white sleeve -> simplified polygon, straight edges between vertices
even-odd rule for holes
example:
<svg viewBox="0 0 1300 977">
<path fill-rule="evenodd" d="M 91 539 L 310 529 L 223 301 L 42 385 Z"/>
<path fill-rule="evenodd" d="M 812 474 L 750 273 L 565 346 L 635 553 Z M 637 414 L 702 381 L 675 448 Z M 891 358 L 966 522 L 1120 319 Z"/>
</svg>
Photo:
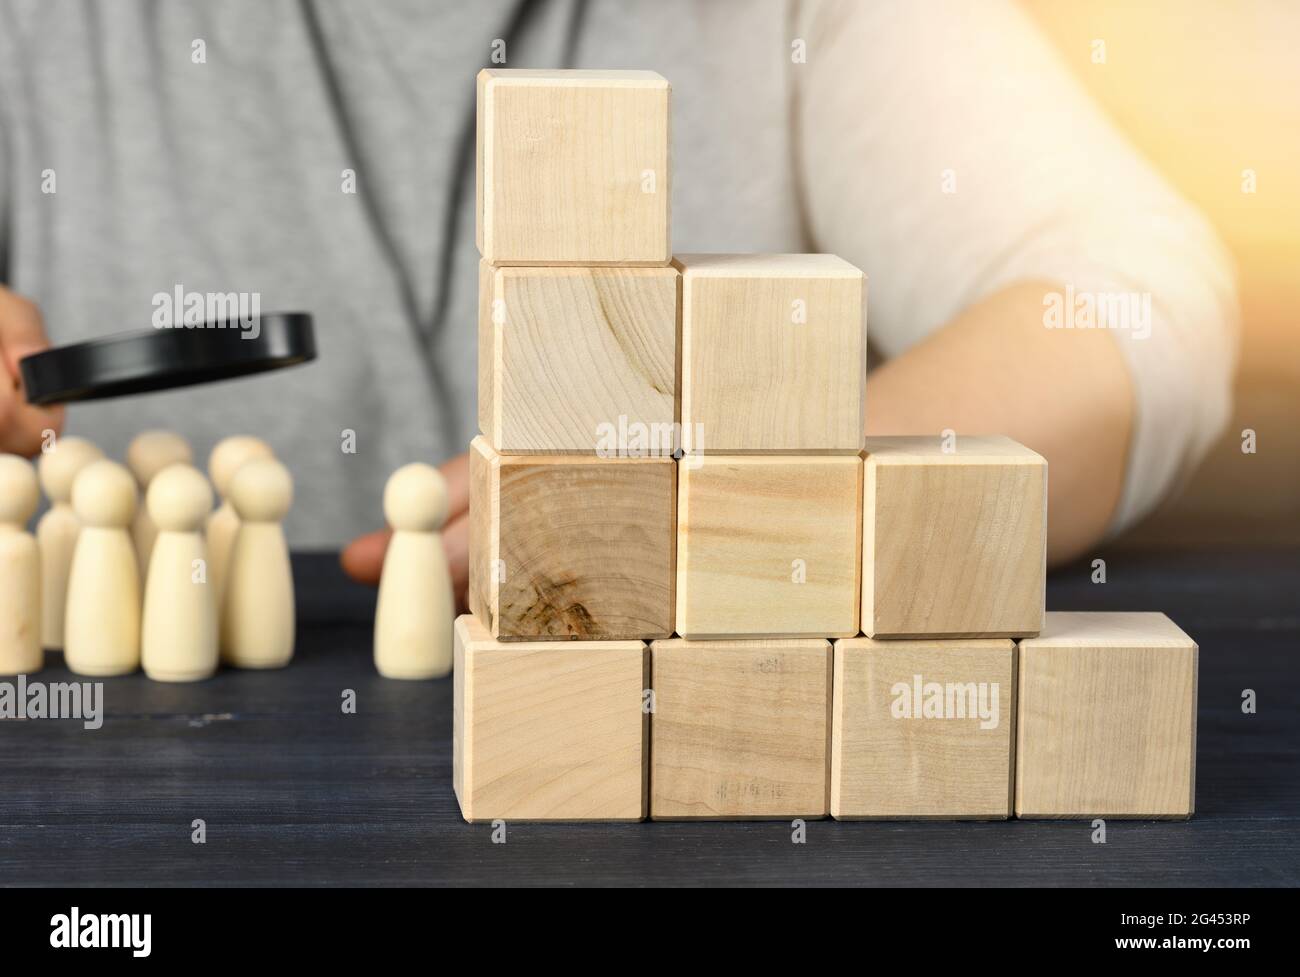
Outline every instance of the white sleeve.
<svg viewBox="0 0 1300 977">
<path fill-rule="evenodd" d="M 1233 269 L 1210 226 L 1122 138 L 1021 11 L 1007 0 L 861 3 L 808 1 L 795 5 L 794 30 L 806 43 L 806 63 L 791 65 L 795 140 L 809 235 L 816 250 L 837 252 L 866 270 L 869 281 L 869 335 L 880 352 L 895 357 L 970 305 L 1014 282 L 1046 279 L 1071 289 L 1074 295 L 1150 301 L 1149 335 L 1111 313 L 1107 322 L 1130 369 L 1137 409 L 1126 480 L 1112 528 L 1116 532 L 1149 511 L 1200 459 L 1228 418 L 1236 353 L 1237 309 Z"/>
</svg>

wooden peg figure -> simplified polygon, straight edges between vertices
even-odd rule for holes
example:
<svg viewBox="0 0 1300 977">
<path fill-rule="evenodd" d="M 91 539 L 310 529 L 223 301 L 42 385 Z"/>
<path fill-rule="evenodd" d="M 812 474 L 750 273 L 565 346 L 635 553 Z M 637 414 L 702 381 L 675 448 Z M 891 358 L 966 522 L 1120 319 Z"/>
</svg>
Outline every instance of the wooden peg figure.
<svg viewBox="0 0 1300 977">
<path fill-rule="evenodd" d="M 207 551 L 201 528 L 212 507 L 213 493 L 204 475 L 190 465 L 176 464 L 165 469 L 152 480 L 145 500 L 151 519 L 158 530 L 146 578 L 142 632 L 142 665 L 148 677 L 157 681 L 176 682 L 198 681 L 213 675 L 218 663 L 217 639 L 218 635 L 217 609 L 207 569 Z"/>
<path fill-rule="evenodd" d="M 40 638 L 41 586 L 39 552 L 35 538 L 26 528 L 40 501 L 35 469 L 26 459 L 12 454 L 0 454 L 0 675 L 28 674 L 39 671 L 43 666 L 43 655 Z"/>
<path fill-rule="evenodd" d="M 209 457 L 208 472 L 219 499 L 219 506 L 209 517 L 206 531 L 208 555 L 208 579 L 220 608 L 226 571 L 239 520 L 228 498 L 230 483 L 237 471 L 250 460 L 273 458 L 272 449 L 263 441 L 255 437 L 239 435 L 225 438 L 214 447 Z"/>
<path fill-rule="evenodd" d="M 102 451 L 90 441 L 72 435 L 56 438 L 51 448 L 42 453 L 37 463 L 40 482 L 51 505 L 38 522 L 36 531 L 42 574 L 41 592 L 42 596 L 41 643 L 45 649 L 62 650 L 68 579 L 74 547 L 80 531 L 80 522 L 71 506 L 72 487 L 76 477 L 85 466 L 104 457 Z"/>
<path fill-rule="evenodd" d="M 454 611 L 450 574 L 440 531 L 448 514 L 447 486 L 438 469 L 417 462 L 400 468 L 389 477 L 384 494 L 384 513 L 393 533 L 384 561 L 377 603 L 374 643 L 375 665 L 382 676 L 397 679 L 427 679 L 445 676 L 452 670 L 452 630 Z"/>
<path fill-rule="evenodd" d="M 142 575 L 146 573 L 152 548 L 157 531 L 142 500 L 153 478 L 165 468 L 173 464 L 182 463 L 189 464 L 192 460 L 192 451 L 187 441 L 177 433 L 165 430 L 151 430 L 142 432 L 134 438 L 128 447 L 126 461 L 139 486 L 141 500 L 136 509 L 132 530 L 138 565 Z"/>
<path fill-rule="evenodd" d="M 293 655 L 295 634 L 294 590 L 288 552 L 281 524 L 292 503 L 293 486 L 289 471 L 274 458 L 250 461 L 237 471 L 229 486 L 229 499 L 240 521 L 226 571 L 221 616 L 221 645 L 223 659 L 235 667 L 264 669 L 287 666 Z"/>
<path fill-rule="evenodd" d="M 94 676 L 120 675 L 135 671 L 140 665 L 141 592 L 137 559 L 130 532 L 136 505 L 136 485 L 128 469 L 106 458 L 90 463 L 77 475 L 73 485 L 72 506 L 81 524 L 70 568 L 65 619 L 64 650 L 66 666 L 75 673 Z"/>
</svg>

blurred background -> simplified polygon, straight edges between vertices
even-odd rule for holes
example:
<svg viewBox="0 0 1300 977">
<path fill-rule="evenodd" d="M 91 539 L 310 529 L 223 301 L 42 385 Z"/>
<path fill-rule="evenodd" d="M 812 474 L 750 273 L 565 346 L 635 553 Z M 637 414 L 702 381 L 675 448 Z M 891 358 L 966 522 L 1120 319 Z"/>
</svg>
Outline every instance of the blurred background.
<svg viewBox="0 0 1300 977">
<path fill-rule="evenodd" d="M 1129 138 L 1215 225 L 1237 264 L 1243 326 L 1233 419 L 1188 486 L 1118 542 L 1122 545 L 1170 545 L 1200 543 L 1295 544 L 1300 539 L 1300 152 L 1300 3 L 1269 0 L 1241 3 L 1224 0 L 1091 0 L 1084 2 L 1021 0 L 1082 83 Z M 1242 430 L 1256 431 L 1257 454 L 1242 453 Z M 1104 63 L 1097 63 L 1098 41 L 1104 44 Z M 1254 192 L 1243 192 L 1251 176 L 1253 172 Z"/>
</svg>

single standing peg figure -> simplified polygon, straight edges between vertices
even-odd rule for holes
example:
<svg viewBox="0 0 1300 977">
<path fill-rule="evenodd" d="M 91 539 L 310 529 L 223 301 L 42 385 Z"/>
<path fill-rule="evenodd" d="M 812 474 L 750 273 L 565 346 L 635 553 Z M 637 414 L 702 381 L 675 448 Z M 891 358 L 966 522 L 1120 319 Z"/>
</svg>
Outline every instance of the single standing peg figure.
<svg viewBox="0 0 1300 977">
<path fill-rule="evenodd" d="M 41 643 L 45 649 L 62 650 L 68 579 L 73 552 L 81 525 L 71 506 L 72 489 L 75 478 L 86 465 L 103 458 L 103 452 L 90 441 L 73 436 L 63 436 L 56 439 L 48 450 L 43 451 L 37 463 L 40 482 L 52 506 L 38 521 L 36 532 L 41 564 L 42 585 Z"/>
<path fill-rule="evenodd" d="M 149 678 L 159 681 L 178 682 L 197 681 L 212 676 L 218 664 L 218 633 L 217 608 L 207 568 L 207 551 L 201 528 L 213 505 L 212 491 L 204 475 L 191 465 L 177 464 L 164 469 L 151 482 L 145 501 L 158 532 L 147 572 L 142 624 L 142 665 Z"/>
<path fill-rule="evenodd" d="M 278 668 L 287 665 L 293 656 L 295 633 L 294 590 L 288 552 L 281 524 L 291 505 L 293 492 L 292 478 L 285 466 L 272 458 L 250 461 L 236 472 L 229 486 L 229 499 L 240 521 L 228 564 L 222 605 L 220 638 L 223 660 L 236 667 L 260 669 Z"/>
<path fill-rule="evenodd" d="M 384 492 L 384 513 L 394 532 L 385 555 L 377 603 L 374 642 L 375 665 L 382 676 L 397 679 L 427 679 L 445 676 L 452 670 L 452 630 L 454 611 L 450 574 L 440 531 L 448 513 L 447 487 L 440 471 L 426 464 L 416 463 L 401 467 L 390 476 Z"/>
<path fill-rule="evenodd" d="M 25 529 L 39 502 L 39 491 L 36 473 L 30 462 L 16 455 L 0 453 L 0 675 L 28 674 L 39 671 L 44 665 L 40 635 L 41 581 L 38 547 L 34 536 Z"/>
<path fill-rule="evenodd" d="M 143 502 L 143 496 L 155 476 L 168 466 L 179 463 L 189 464 L 192 460 L 192 451 L 187 441 L 177 433 L 165 430 L 150 430 L 139 433 L 129 444 L 126 457 L 127 465 L 137 481 L 142 496 L 136 510 L 132 533 L 141 575 L 146 573 L 152 548 L 157 531 Z"/>
<path fill-rule="evenodd" d="M 72 507 L 81 523 L 69 575 L 64 640 L 65 663 L 73 673 L 95 676 L 110 676 L 134 672 L 140 665 L 141 592 L 137 559 L 129 531 L 136 506 L 136 485 L 128 469 L 105 458 L 88 464 L 77 476 L 72 487 Z"/>
<path fill-rule="evenodd" d="M 214 447 L 209 457 L 208 473 L 220 501 L 219 507 L 208 518 L 206 533 L 208 553 L 208 577 L 219 608 L 221 604 L 230 553 L 239 524 L 239 519 L 228 499 L 230 483 L 236 473 L 243 465 L 252 460 L 274 458 L 272 449 L 263 441 L 255 437 L 240 435 L 225 438 Z"/>
</svg>

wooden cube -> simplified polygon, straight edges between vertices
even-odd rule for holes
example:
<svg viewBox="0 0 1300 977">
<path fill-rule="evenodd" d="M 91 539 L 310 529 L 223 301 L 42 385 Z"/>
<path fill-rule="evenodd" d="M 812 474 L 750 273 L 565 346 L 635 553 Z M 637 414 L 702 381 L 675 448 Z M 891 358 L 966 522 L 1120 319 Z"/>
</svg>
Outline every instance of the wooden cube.
<svg viewBox="0 0 1300 977">
<path fill-rule="evenodd" d="M 835 255 L 762 255 L 678 254 L 674 263 L 682 270 L 681 420 L 692 451 L 720 454 L 769 453 L 859 453 L 864 435 L 866 342 L 864 274 Z"/>
<path fill-rule="evenodd" d="M 827 813 L 827 750 L 831 680 L 831 646 L 826 640 L 687 641 L 675 639 L 652 642 L 651 651 L 651 686 L 654 691 L 651 733 L 650 815 L 657 819 L 721 819 L 819 817 Z"/>
<path fill-rule="evenodd" d="M 861 624 L 865 635 L 879 637 L 1016 637 L 1037 634 L 1043 623 L 1046 566 L 1047 463 L 1040 455 L 1003 436 L 959 436 L 949 439 L 938 437 L 887 437 L 867 439 L 865 447 Z"/>
<path fill-rule="evenodd" d="M 679 464 L 677 596 L 676 631 L 680 636 L 695 639 L 755 636 L 820 637 L 857 635 L 858 619 L 861 507 L 861 461 L 855 456 L 707 456 L 687 457 Z"/>
<path fill-rule="evenodd" d="M 504 644 L 493 640 L 478 619 L 466 614 L 457 619 L 454 630 L 453 784 L 465 820 L 639 820 L 645 816 L 648 714 L 643 707 L 644 690 L 648 687 L 648 653 L 640 641 Z"/>
<path fill-rule="evenodd" d="M 665 265 L 670 257 L 670 86 L 662 76 L 650 71 L 491 69 L 479 72 L 477 86 L 476 234 L 479 251 L 490 262 L 501 264 L 624 264 Z"/>
<path fill-rule="evenodd" d="M 679 274 L 674 268 L 504 267 L 480 264 L 479 359 L 479 424 L 492 446 L 502 453 L 672 454 L 675 446 L 676 347 Z"/>
<path fill-rule="evenodd" d="M 1041 635 L 1020 642 L 1015 810 L 1021 818 L 1187 818 L 1194 812 L 1198 654 L 1198 645 L 1162 613 L 1116 613 L 1048 612 Z"/>
<path fill-rule="evenodd" d="M 830 815 L 838 819 L 1005 819 L 1011 812 L 1013 730 L 1015 723 L 1016 646 L 1009 639 L 976 639 L 937 641 L 882 641 L 860 638 L 835 641 L 831 755 Z"/>
<path fill-rule="evenodd" d="M 470 513 L 469 604 L 495 639 L 635 639 L 669 636 L 673 629 L 674 569 L 675 463 L 671 458 L 605 459 L 588 456 L 507 456 L 499 454 L 480 436 L 472 441 L 470 453 Z"/>
</svg>

